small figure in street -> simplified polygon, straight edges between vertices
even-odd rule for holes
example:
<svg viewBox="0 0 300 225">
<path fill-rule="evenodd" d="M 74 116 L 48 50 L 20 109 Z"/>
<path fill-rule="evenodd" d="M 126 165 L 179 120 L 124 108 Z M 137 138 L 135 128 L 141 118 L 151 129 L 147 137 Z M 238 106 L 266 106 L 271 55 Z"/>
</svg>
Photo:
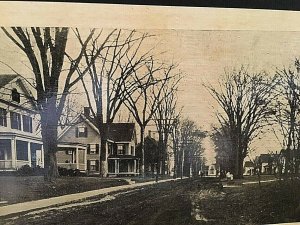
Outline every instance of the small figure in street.
<svg viewBox="0 0 300 225">
<path fill-rule="evenodd" d="M 233 174 L 229 173 L 231 172 L 229 170 L 226 174 L 226 177 L 228 181 L 231 180 L 233 180 Z"/>
<path fill-rule="evenodd" d="M 200 173 L 201 178 L 202 178 L 204 174 L 202 170 Z"/>
</svg>

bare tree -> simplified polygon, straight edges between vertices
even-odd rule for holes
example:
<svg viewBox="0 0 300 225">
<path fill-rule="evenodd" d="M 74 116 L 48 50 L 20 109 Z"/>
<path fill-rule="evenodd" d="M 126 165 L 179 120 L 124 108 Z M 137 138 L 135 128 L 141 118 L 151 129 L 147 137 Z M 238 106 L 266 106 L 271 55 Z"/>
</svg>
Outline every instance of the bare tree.
<svg viewBox="0 0 300 225">
<path fill-rule="evenodd" d="M 235 160 L 234 155 L 235 153 L 233 152 L 232 143 L 230 139 L 229 131 L 228 127 L 224 126 L 220 126 L 222 127 L 213 127 L 213 130 L 210 136 L 214 144 L 216 155 L 216 162 L 220 167 L 220 169 L 224 174 L 226 170 L 227 171 L 233 172 L 235 167 Z"/>
<path fill-rule="evenodd" d="M 286 160 L 285 167 L 285 173 L 291 172 L 292 173 L 296 172 L 297 173 L 299 172 L 300 148 L 300 64 L 298 58 L 295 61 L 295 69 L 283 69 L 277 71 L 278 85 L 276 89 L 277 95 L 275 106 L 276 110 L 274 114 L 275 120 L 279 125 L 280 129 L 283 139 L 283 146 L 284 148 L 282 152 Z"/>
<path fill-rule="evenodd" d="M 159 171 L 159 166 L 161 166 L 161 173 L 164 174 L 166 170 L 165 163 L 167 159 L 168 153 L 167 151 L 169 139 L 174 126 L 179 118 L 180 112 L 177 111 L 177 92 L 179 81 L 182 79 L 180 73 L 171 79 L 162 87 L 163 91 L 162 100 L 158 106 L 156 111 L 153 116 L 155 122 L 159 137 L 158 142 L 158 147 L 160 156 L 159 158 L 159 162 L 157 162 L 157 171 Z"/>
<path fill-rule="evenodd" d="M 180 153 L 179 160 L 181 171 L 180 170 L 181 176 L 190 176 L 192 171 L 195 174 L 197 174 L 201 167 L 196 165 L 200 164 L 198 163 L 202 164 L 202 157 L 204 150 L 202 143 L 203 138 L 206 137 L 206 132 L 202 131 L 201 130 L 194 121 L 193 121 L 189 119 L 183 119 L 180 124 L 179 130 L 180 132 Z"/>
<path fill-rule="evenodd" d="M 134 71 L 132 78 L 129 82 L 134 85 L 135 92 L 131 92 L 127 89 L 124 89 L 124 104 L 132 114 L 140 128 L 141 150 L 143 156 L 141 160 L 141 172 L 144 177 L 144 147 L 145 129 L 147 125 L 153 118 L 153 116 L 161 102 L 166 96 L 164 95 L 163 88 L 167 83 L 169 79 L 171 79 L 173 75 L 172 73 L 175 67 L 174 65 L 166 66 L 164 64 L 158 63 L 151 56 L 151 60 L 145 63 L 138 71 Z"/>
<path fill-rule="evenodd" d="M 92 29 L 85 40 L 82 40 L 77 29 L 75 32 L 81 44 L 79 52 L 75 59 L 72 59 L 66 71 L 66 76 L 62 76 L 64 67 L 67 67 L 65 60 L 66 51 L 66 47 L 68 40 L 69 28 L 45 28 L 35 27 L 29 28 L 13 27 L 9 29 L 2 27 L 3 31 L 6 35 L 17 47 L 23 51 L 28 59 L 34 75 L 36 95 L 36 101 L 41 119 L 42 138 L 45 152 L 45 179 L 50 181 L 54 178 L 58 176 L 56 156 L 57 144 L 58 125 L 65 103 L 67 97 L 72 87 L 80 81 L 83 75 L 87 72 L 88 68 L 85 69 L 81 75 L 76 77 L 76 71 L 82 60 L 86 48 L 95 33 L 95 29 Z M 62 91 L 59 90 L 62 83 Z"/>
<path fill-rule="evenodd" d="M 222 109 L 223 113 L 218 113 L 217 116 L 221 126 L 228 127 L 229 137 L 234 154 L 235 160 L 235 171 L 234 173 L 235 177 L 240 178 L 243 176 L 243 161 L 248 152 L 250 143 L 261 133 L 263 128 L 269 123 L 268 120 L 273 111 L 270 107 L 274 95 L 271 93 L 275 84 L 272 80 L 268 79 L 266 73 L 249 74 L 246 69 L 242 67 L 240 70 L 230 73 L 226 73 L 224 79 L 219 82 L 219 87 L 215 88 L 211 86 L 204 85 L 219 104 Z"/>
<path fill-rule="evenodd" d="M 82 80 L 83 87 L 84 87 L 90 110 L 91 116 L 101 135 L 101 160 L 100 173 L 103 177 L 107 175 L 107 137 L 110 125 L 114 120 L 127 95 L 131 95 L 135 90 L 137 88 L 134 83 L 128 82 L 134 71 L 137 71 L 150 57 L 150 51 L 142 52 L 141 47 L 145 39 L 151 37 L 146 33 L 140 34 L 134 30 L 132 31 L 113 30 L 108 37 L 109 46 L 93 62 L 92 60 L 97 51 L 99 43 L 95 39 L 91 46 L 84 53 L 85 60 L 87 65 L 91 65 L 88 72 L 89 76 Z M 103 105 L 103 98 L 106 94 L 106 106 Z M 91 82 L 91 86 L 92 92 L 89 91 L 88 82 Z M 126 89 L 126 95 L 122 94 Z M 106 114 L 106 119 L 104 119 L 104 114 Z M 78 69 L 80 74 L 82 72 Z"/>
</svg>

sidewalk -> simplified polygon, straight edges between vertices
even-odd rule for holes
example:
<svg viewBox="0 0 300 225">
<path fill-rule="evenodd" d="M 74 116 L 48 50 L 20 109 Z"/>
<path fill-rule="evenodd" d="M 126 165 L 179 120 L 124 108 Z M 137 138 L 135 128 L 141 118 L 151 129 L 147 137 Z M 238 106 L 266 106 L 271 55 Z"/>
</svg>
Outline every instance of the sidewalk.
<svg viewBox="0 0 300 225">
<path fill-rule="evenodd" d="M 224 180 L 222 183 L 223 187 L 238 187 L 244 185 L 254 184 L 258 184 L 260 182 L 258 181 L 253 181 L 239 182 L 235 183 L 234 179 L 232 184 L 228 184 L 227 180 L 226 183 Z M 269 180 L 265 180 L 261 181 L 261 183 L 265 183 L 277 181 L 279 179 L 271 179 Z"/>
<path fill-rule="evenodd" d="M 158 181 L 159 182 L 151 181 L 142 183 L 138 183 L 126 185 L 112 187 L 95 190 L 79 193 L 44 199 L 39 200 L 20 203 L 13 204 L 0 207 L 0 217 L 2 216 L 6 216 L 12 214 L 19 213 L 32 210 L 45 208 L 50 206 L 68 203 L 99 195 L 108 194 L 113 192 L 118 191 L 128 190 L 140 187 L 154 184 L 159 183 L 169 182 L 171 181 L 180 180 L 180 178 L 176 178 L 178 179 L 169 179 Z"/>
</svg>

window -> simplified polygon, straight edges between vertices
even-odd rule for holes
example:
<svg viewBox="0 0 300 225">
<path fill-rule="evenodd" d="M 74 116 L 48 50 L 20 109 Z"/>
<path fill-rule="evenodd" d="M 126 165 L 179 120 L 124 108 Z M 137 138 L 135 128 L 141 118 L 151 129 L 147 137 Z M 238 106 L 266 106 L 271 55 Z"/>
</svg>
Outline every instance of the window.
<svg viewBox="0 0 300 225">
<path fill-rule="evenodd" d="M 117 145 L 117 149 L 118 155 L 123 155 L 124 154 L 124 150 L 123 145 Z"/>
<path fill-rule="evenodd" d="M 11 123 L 11 127 L 12 129 L 16 129 L 21 130 L 21 117 L 19 113 L 11 112 L 10 111 Z"/>
<path fill-rule="evenodd" d="M 17 160 L 21 160 L 28 161 L 28 142 L 17 140 L 16 143 L 17 159 Z"/>
<path fill-rule="evenodd" d="M 24 115 L 22 116 L 23 118 L 23 131 L 32 133 L 32 118 L 29 116 Z"/>
<path fill-rule="evenodd" d="M 95 160 L 91 160 L 90 163 L 90 170 L 92 171 L 96 171 L 96 161 Z"/>
<path fill-rule="evenodd" d="M 5 109 L 1 108 L 0 109 L 0 126 L 5 126 L 6 128 L 7 124 L 7 116 L 6 118 L 7 111 Z"/>
<path fill-rule="evenodd" d="M 12 101 L 14 101 L 20 103 L 20 95 L 16 89 L 13 89 L 12 92 Z"/>
<path fill-rule="evenodd" d="M 90 147 L 90 154 L 96 154 L 96 144 L 91 144 Z"/>
<path fill-rule="evenodd" d="M 110 143 L 108 143 L 108 153 L 111 155 L 113 155 L 113 145 Z"/>
<path fill-rule="evenodd" d="M 0 139 L 0 160 L 10 160 L 11 158 L 11 140 L 7 139 Z"/>
<path fill-rule="evenodd" d="M 67 152 L 66 152 L 68 155 L 72 155 L 73 153 L 73 151 L 71 150 L 67 150 Z"/>
<path fill-rule="evenodd" d="M 131 155 L 134 155 L 134 148 L 135 147 L 131 146 Z"/>
<path fill-rule="evenodd" d="M 78 128 L 77 126 L 76 136 L 79 137 L 87 137 L 87 127 L 83 126 L 79 126 Z"/>
</svg>

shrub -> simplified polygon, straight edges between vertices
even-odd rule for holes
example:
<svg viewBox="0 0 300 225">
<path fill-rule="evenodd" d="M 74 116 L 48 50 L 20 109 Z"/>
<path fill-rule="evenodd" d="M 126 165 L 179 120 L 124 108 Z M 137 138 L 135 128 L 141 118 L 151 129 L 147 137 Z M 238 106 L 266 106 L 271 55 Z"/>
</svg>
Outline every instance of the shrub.
<svg viewBox="0 0 300 225">
<path fill-rule="evenodd" d="M 32 168 L 28 165 L 24 165 L 18 169 L 18 175 L 24 176 L 28 176 L 33 174 L 33 172 Z"/>
</svg>

